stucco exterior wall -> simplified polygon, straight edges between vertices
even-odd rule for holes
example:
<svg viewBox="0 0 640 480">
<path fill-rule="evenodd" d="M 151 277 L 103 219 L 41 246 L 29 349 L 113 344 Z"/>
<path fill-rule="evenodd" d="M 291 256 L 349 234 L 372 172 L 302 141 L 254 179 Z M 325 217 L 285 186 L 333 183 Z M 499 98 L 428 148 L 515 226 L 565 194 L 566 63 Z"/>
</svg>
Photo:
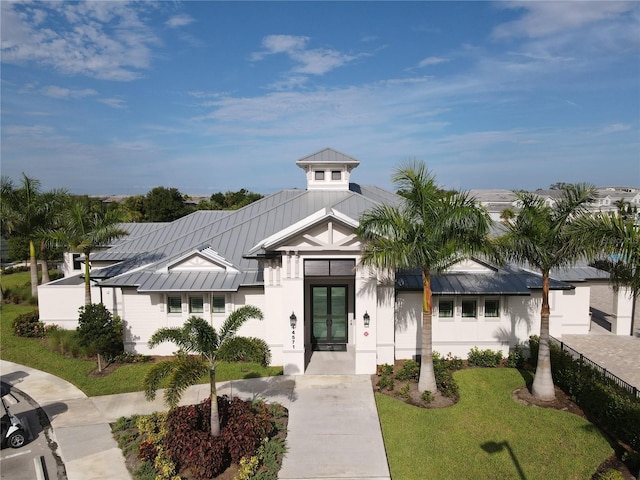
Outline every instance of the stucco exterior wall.
<svg viewBox="0 0 640 480">
<path fill-rule="evenodd" d="M 530 320 L 538 313 L 539 318 L 539 299 L 535 294 L 531 296 L 514 297 L 485 297 L 489 299 L 500 299 L 499 317 L 487 317 L 484 313 L 484 296 L 463 297 L 468 300 L 477 300 L 477 314 L 475 318 L 463 318 L 461 308 L 462 297 L 433 297 L 434 308 L 432 320 L 433 350 L 443 355 L 451 354 L 465 359 L 472 348 L 500 350 L 507 356 L 510 347 L 526 342 L 530 335 L 539 333 L 538 324 Z M 396 358 L 401 359 L 415 358 L 420 352 L 422 312 L 422 292 L 402 292 L 397 295 L 395 326 Z M 441 298 L 445 300 L 453 300 L 453 317 L 441 317 L 439 313 L 439 302 Z"/>
<path fill-rule="evenodd" d="M 64 329 L 72 330 L 78 327 L 79 308 L 84 305 L 85 299 L 84 283 L 80 283 L 76 285 L 56 285 L 55 282 L 38 286 L 38 307 L 40 314 L 40 321 L 48 325 L 55 324 Z M 92 302 L 99 302 L 100 294 L 100 289 L 96 287 L 91 287 Z"/>
</svg>

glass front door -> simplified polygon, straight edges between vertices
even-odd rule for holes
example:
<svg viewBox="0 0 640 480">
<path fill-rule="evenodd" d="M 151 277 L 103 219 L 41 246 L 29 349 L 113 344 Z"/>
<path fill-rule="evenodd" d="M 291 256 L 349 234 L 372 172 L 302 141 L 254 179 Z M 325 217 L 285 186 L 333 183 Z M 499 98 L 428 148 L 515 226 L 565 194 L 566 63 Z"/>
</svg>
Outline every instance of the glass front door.
<svg viewBox="0 0 640 480">
<path fill-rule="evenodd" d="M 313 285 L 311 289 L 312 347 L 317 350 L 345 350 L 347 341 L 347 285 L 330 286 L 321 285 Z"/>
</svg>

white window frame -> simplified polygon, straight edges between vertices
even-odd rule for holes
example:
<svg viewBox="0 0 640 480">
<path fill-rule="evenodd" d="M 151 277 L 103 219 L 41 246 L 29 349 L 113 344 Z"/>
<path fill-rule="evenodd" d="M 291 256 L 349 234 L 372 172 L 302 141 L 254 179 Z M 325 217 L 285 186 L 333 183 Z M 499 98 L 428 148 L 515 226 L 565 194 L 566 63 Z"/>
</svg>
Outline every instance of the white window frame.
<svg viewBox="0 0 640 480">
<path fill-rule="evenodd" d="M 474 321 L 478 319 L 478 298 L 462 298 L 460 305 L 460 314 L 463 321 Z M 464 311 L 464 303 L 474 303 L 474 316 L 465 316 Z"/>
<path fill-rule="evenodd" d="M 224 315 L 226 312 L 226 294 L 222 293 L 213 293 L 211 297 L 211 313 L 215 315 Z M 219 306 L 216 306 L 216 298 L 222 298 L 224 301 L 224 305 L 221 310 L 219 310 Z"/>
<path fill-rule="evenodd" d="M 483 309 L 484 307 L 484 317 L 491 320 L 498 319 L 501 317 L 501 303 L 500 298 L 494 297 L 488 297 L 484 299 Z M 487 315 L 487 302 L 496 302 L 497 304 L 497 308 L 496 315 Z"/>
<path fill-rule="evenodd" d="M 171 315 L 175 315 L 182 314 L 183 308 L 182 302 L 183 303 L 182 295 L 167 295 L 166 301 L 167 307 L 167 313 Z M 170 300 L 176 298 L 180 300 L 180 307 L 179 311 L 171 311 L 171 304 Z"/>
<path fill-rule="evenodd" d="M 204 313 L 205 309 L 205 305 L 204 296 L 202 295 L 190 295 L 188 298 L 188 309 L 190 314 L 200 314 Z M 192 300 L 195 300 L 198 299 L 201 301 L 201 307 L 198 309 L 194 309 L 194 305 L 192 304 Z"/>
<path fill-rule="evenodd" d="M 455 317 L 455 299 L 453 298 L 443 297 L 445 298 L 439 298 L 438 301 L 438 318 L 442 321 L 453 321 Z M 451 314 L 446 316 L 442 316 L 440 306 L 442 302 L 449 302 L 451 305 Z"/>
</svg>

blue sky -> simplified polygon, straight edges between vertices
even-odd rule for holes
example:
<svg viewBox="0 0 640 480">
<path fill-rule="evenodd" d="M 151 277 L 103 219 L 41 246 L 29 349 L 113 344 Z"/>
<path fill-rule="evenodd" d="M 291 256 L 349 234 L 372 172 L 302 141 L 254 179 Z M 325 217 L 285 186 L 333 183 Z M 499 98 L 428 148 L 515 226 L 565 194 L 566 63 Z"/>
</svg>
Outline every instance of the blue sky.
<svg viewBox="0 0 640 480">
<path fill-rule="evenodd" d="M 390 175 L 400 163 L 413 159 L 424 160 L 442 186 L 467 190 L 473 188 L 536 189 L 561 181 L 640 186 L 640 2 L 194 2 L 1 2 L 1 173 L 17 180 L 22 172 L 41 181 L 43 189 L 63 188 L 82 194 L 144 194 L 156 186 L 176 187 L 183 193 L 202 194 L 246 188 L 261 194 L 305 185 L 304 173 L 293 162 L 328 146 L 362 161 L 351 177 L 354 182 L 391 188 Z"/>
</svg>

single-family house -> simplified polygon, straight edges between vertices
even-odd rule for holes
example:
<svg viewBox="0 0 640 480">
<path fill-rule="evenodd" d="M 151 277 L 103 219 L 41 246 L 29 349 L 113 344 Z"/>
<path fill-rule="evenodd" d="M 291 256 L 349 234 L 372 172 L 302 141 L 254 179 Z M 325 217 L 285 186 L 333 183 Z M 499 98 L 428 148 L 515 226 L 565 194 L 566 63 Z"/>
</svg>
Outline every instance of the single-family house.
<svg viewBox="0 0 640 480">
<path fill-rule="evenodd" d="M 420 354 L 421 322 L 421 278 L 413 272 L 382 271 L 360 266 L 361 242 L 355 232 L 361 214 L 379 204 L 398 204 L 402 199 L 391 191 L 352 182 L 352 174 L 360 161 L 331 149 L 326 149 L 295 161 L 306 178 L 307 189 L 282 190 L 235 211 L 198 211 L 172 222 L 141 227 L 105 250 L 92 254 L 91 274 L 93 302 L 100 302 L 124 321 L 127 351 L 166 356 L 174 351 L 168 343 L 150 350 L 147 343 L 152 333 L 161 327 L 181 326 L 189 316 L 201 316 L 217 327 L 230 312 L 242 305 L 255 305 L 264 312 L 264 321 L 253 320 L 244 325 L 239 334 L 263 338 L 271 348 L 273 365 L 283 365 L 285 374 L 303 374 L 313 352 L 327 350 L 340 352 L 352 361 L 355 373 L 375 373 L 376 365 L 414 357 Z M 538 331 L 541 302 L 541 278 L 537 273 L 512 266 L 497 266 L 470 258 L 433 279 L 434 305 L 433 330 L 434 350 L 465 357 L 473 346 L 507 351 Z M 551 283 L 551 335 L 589 332 L 589 285 L 555 278 Z M 40 320 L 74 329 L 84 297 L 82 271 L 39 287 Z"/>
</svg>

